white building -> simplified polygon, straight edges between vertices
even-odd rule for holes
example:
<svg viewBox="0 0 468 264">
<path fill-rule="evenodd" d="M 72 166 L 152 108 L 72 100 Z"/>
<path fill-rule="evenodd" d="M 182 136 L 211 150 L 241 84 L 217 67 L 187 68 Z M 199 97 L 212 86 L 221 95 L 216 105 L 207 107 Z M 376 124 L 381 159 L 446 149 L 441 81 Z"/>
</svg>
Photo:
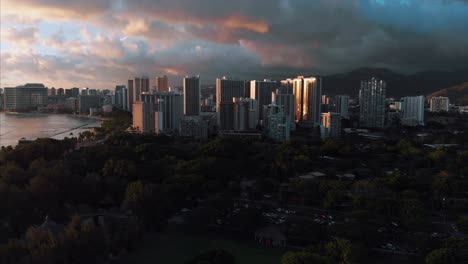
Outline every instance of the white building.
<svg viewBox="0 0 468 264">
<path fill-rule="evenodd" d="M 401 107 L 402 117 L 401 121 L 403 125 L 412 126 L 424 126 L 424 96 L 417 96 L 415 97 L 406 97 L 402 98 L 401 103 Z"/>
<path fill-rule="evenodd" d="M 430 100 L 430 111 L 433 112 L 439 112 L 443 111 L 448 112 L 449 110 L 449 103 L 450 105 L 449 98 L 447 97 L 432 97 Z"/>
<path fill-rule="evenodd" d="M 329 138 L 336 138 L 341 136 L 341 123 L 342 117 L 340 113 L 337 113 L 329 112 L 327 113 L 323 113 L 322 116 L 322 123 L 320 127 L 321 133 L 321 137 L 322 139 Z"/>
</svg>

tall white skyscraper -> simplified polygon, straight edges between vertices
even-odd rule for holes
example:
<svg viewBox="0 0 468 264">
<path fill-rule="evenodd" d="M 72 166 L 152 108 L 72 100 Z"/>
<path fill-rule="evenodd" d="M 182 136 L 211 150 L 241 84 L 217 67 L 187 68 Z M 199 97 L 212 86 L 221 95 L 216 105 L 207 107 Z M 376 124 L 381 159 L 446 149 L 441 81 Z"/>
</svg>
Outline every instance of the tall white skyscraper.
<svg viewBox="0 0 468 264">
<path fill-rule="evenodd" d="M 184 115 L 189 116 L 196 116 L 200 115 L 200 101 L 201 93 L 200 80 L 199 76 L 195 77 L 185 77 L 183 80 L 184 107 Z"/>
<path fill-rule="evenodd" d="M 359 94 L 360 116 L 360 127 L 377 128 L 383 128 L 385 124 L 385 105 L 386 89 L 386 85 L 385 81 L 372 78 L 371 80 L 361 81 L 361 88 Z"/>
<path fill-rule="evenodd" d="M 347 95 L 337 95 L 335 98 L 335 112 L 341 114 L 342 118 L 348 119 L 349 117 L 349 96 Z"/>
<path fill-rule="evenodd" d="M 401 109 L 403 117 L 402 118 L 402 124 L 410 126 L 424 126 L 424 100 L 425 100 L 424 96 L 417 96 L 415 97 L 406 97 L 402 98 L 401 103 Z"/>
<path fill-rule="evenodd" d="M 443 111 L 448 112 L 449 110 L 449 105 L 450 105 L 448 97 L 432 97 L 430 100 L 430 111 L 433 112 L 438 112 Z"/>
</svg>

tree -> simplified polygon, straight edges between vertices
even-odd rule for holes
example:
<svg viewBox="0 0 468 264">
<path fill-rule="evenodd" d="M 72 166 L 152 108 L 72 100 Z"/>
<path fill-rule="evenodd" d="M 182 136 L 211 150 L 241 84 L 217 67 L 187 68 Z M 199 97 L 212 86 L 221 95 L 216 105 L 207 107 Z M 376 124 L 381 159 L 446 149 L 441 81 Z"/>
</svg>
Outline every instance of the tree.
<svg viewBox="0 0 468 264">
<path fill-rule="evenodd" d="M 460 231 L 466 234 L 468 234 L 468 216 L 460 216 L 457 221 L 457 225 Z"/>
<path fill-rule="evenodd" d="M 288 252 L 282 257 L 281 264 L 331 264 L 332 262 L 329 258 L 321 256 L 315 253 L 309 252 Z"/>
<path fill-rule="evenodd" d="M 327 256 L 328 256 L 336 261 L 336 263 L 343 264 L 348 264 L 353 262 L 351 262 L 352 254 L 352 246 L 351 241 L 339 238 L 335 240 L 330 242 L 325 245 L 325 249 Z"/>
<path fill-rule="evenodd" d="M 230 253 L 226 251 L 221 249 L 216 249 L 218 250 L 212 250 L 201 253 L 185 263 L 186 264 L 236 264 L 236 260 L 234 256 Z"/>
<path fill-rule="evenodd" d="M 451 258 L 449 249 L 445 248 L 442 248 L 434 250 L 427 255 L 425 259 L 425 263 L 428 264 L 447 264 L 454 263 Z"/>
</svg>

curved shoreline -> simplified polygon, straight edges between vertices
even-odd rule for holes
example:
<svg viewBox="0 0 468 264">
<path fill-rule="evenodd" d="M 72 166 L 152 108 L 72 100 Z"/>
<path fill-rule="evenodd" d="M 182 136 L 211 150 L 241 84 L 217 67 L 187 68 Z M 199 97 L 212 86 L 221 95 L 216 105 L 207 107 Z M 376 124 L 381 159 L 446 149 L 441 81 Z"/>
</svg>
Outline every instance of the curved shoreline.
<svg viewBox="0 0 468 264">
<path fill-rule="evenodd" d="M 71 117 L 84 118 L 99 121 L 104 121 L 109 120 L 112 118 L 108 118 L 96 116 L 92 116 L 80 115 L 63 113 L 50 113 L 30 112 L 13 112 L 3 111 L 5 112 L 0 112 L 1 113 L 7 114 L 10 115 L 37 115 L 39 116 L 44 115 L 48 116 L 49 115 L 64 116 Z"/>
<path fill-rule="evenodd" d="M 34 120 L 35 119 L 40 119 L 49 117 L 54 119 L 54 116 L 58 118 L 69 118 L 71 122 L 75 122 L 80 123 L 75 126 L 69 127 L 62 131 L 58 129 L 44 133 L 37 131 L 31 133 L 14 133 L 12 129 L 2 130 L 3 134 L 0 135 L 0 146 L 10 146 L 14 147 L 18 145 L 20 139 L 24 137 L 29 140 L 35 140 L 38 138 L 50 138 L 60 140 L 66 137 L 78 137 L 79 132 L 87 131 L 91 131 L 100 126 L 103 121 L 108 119 L 85 116 L 69 114 L 43 113 L 22 113 L 0 112 L 0 117 L 10 118 L 22 120 L 21 123 L 28 122 L 28 119 Z M 73 135 L 68 134 L 73 131 Z M 12 136 L 15 134 L 19 137 Z M 72 121 L 74 119 L 77 121 Z"/>
</svg>

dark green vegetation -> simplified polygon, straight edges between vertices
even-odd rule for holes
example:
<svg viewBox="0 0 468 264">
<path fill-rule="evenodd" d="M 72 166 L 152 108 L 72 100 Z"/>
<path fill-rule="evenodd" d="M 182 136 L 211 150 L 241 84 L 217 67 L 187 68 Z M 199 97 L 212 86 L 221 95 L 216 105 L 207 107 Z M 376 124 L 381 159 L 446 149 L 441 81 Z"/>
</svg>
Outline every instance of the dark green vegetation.
<svg viewBox="0 0 468 264">
<path fill-rule="evenodd" d="M 262 247 L 253 241 L 238 240 L 225 238 L 219 236 L 195 234 L 184 234 L 172 232 L 166 232 L 162 234 L 152 235 L 145 238 L 141 243 L 141 247 L 132 252 L 124 259 L 123 263 L 129 263 L 150 264 L 154 263 L 156 259 L 161 263 L 168 263 L 179 264 L 188 263 L 192 264 L 198 262 L 193 262 L 192 258 L 201 252 L 219 249 L 225 250 L 234 256 L 236 263 L 251 264 L 280 264 L 281 258 L 284 251 L 280 249 Z"/>
<path fill-rule="evenodd" d="M 319 144 L 298 138 L 280 145 L 265 141 L 219 138 L 203 142 L 150 135 L 131 134 L 123 132 L 127 118 L 104 124 L 102 131 L 84 136 L 79 140 L 91 142 L 86 148 L 75 149 L 76 140 L 59 141 L 44 139 L 13 148 L 2 148 L 0 152 L 0 263 L 101 263 L 124 252 L 144 250 L 146 245 L 138 243 L 141 233 L 151 233 L 163 240 L 168 220 L 185 208 L 184 223 L 180 228 L 187 233 L 208 238 L 212 232 L 252 243 L 255 230 L 273 224 L 266 214 L 280 207 L 296 211 L 277 224 L 286 235 L 289 253 L 279 260 L 285 263 L 373 263 L 389 254 L 408 254 L 408 261 L 419 263 L 463 263 L 467 258 L 465 234 L 467 227 L 468 153 L 462 146 L 468 146 L 468 135 L 464 133 L 455 134 L 450 131 L 434 130 L 431 135 L 420 139 L 413 130 L 388 130 L 383 140 L 367 140 L 357 136 L 347 136 L 341 141 L 328 140 Z M 240 249 L 223 242 L 219 246 L 199 247 L 200 251 L 223 249 L 231 252 L 211 252 L 186 256 L 189 263 L 217 263 L 215 258 L 227 259 L 229 254 L 236 256 L 236 263 L 246 263 L 239 256 Z M 459 143 L 459 148 L 425 148 L 424 143 Z M 312 171 L 324 172 L 324 176 L 307 180 L 296 177 Z M 61 230 L 42 224 L 46 216 L 64 226 Z M 336 175 L 354 174 L 355 180 L 340 178 Z"/>
</svg>

